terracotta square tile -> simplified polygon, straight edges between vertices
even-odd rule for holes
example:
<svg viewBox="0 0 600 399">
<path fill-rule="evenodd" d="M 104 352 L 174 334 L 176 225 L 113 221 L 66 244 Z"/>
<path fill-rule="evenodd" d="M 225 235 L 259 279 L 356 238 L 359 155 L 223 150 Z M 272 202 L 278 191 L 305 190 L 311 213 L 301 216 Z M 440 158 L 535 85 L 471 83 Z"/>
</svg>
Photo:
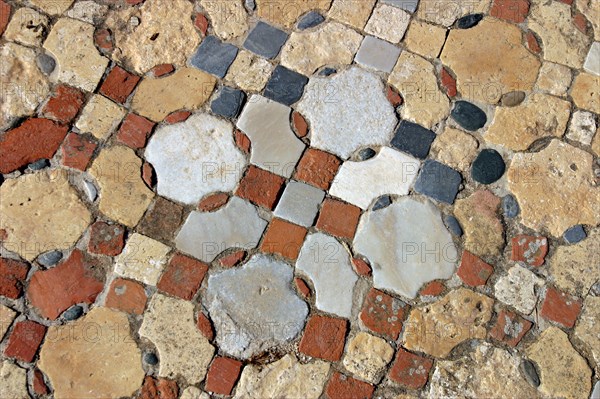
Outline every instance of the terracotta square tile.
<svg viewBox="0 0 600 399">
<path fill-rule="evenodd" d="M 304 333 L 299 345 L 300 352 L 310 356 L 330 361 L 339 361 L 343 352 L 348 325 L 347 320 L 323 316 L 312 316 L 307 323 Z"/>
<path fill-rule="evenodd" d="M 334 155 L 317 149 L 309 148 L 303 155 L 298 164 L 295 175 L 295 178 L 317 187 L 323 190 L 328 190 L 342 162 Z"/>
<path fill-rule="evenodd" d="M 328 198 L 323 202 L 316 226 L 319 229 L 341 238 L 353 239 L 357 227 L 361 212 L 361 209 L 353 205 L 349 204 L 333 199 Z"/>
<path fill-rule="evenodd" d="M 236 192 L 237 196 L 248 200 L 259 206 L 272 210 L 276 203 L 285 181 L 283 177 L 276 175 L 272 173 L 251 165 L 248 169 L 245 175 L 241 181 Z"/>
<path fill-rule="evenodd" d="M 306 228 L 294 224 L 281 219 L 274 218 L 268 226 L 260 247 L 261 251 L 269 253 L 275 253 L 293 260 L 297 259 L 300 250 L 307 232 Z"/>
</svg>

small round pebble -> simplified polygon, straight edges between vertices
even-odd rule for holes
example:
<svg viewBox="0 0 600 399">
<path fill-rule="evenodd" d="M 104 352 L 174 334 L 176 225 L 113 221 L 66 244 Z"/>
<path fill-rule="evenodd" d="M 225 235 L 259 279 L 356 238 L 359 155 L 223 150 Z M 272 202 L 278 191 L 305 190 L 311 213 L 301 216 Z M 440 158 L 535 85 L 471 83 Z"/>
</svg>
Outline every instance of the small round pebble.
<svg viewBox="0 0 600 399">
<path fill-rule="evenodd" d="M 157 364 L 158 364 L 159 361 L 157 357 L 154 353 L 150 352 L 144 354 L 144 361 L 145 363 L 153 366 Z"/>
<path fill-rule="evenodd" d="M 372 209 L 374 211 L 385 208 L 391 204 L 392 202 L 391 198 L 388 194 L 383 196 L 379 197 L 373 206 Z"/>
<path fill-rule="evenodd" d="M 563 235 L 563 237 L 567 243 L 572 244 L 578 243 L 579 242 L 583 240 L 587 237 L 586 233 L 582 225 L 576 225 L 572 227 L 568 229 L 567 229 Z"/>
<path fill-rule="evenodd" d="M 460 29 L 468 29 L 473 27 L 477 25 L 483 18 L 483 14 L 470 14 L 458 19 L 457 23 L 457 27 Z"/>
<path fill-rule="evenodd" d="M 42 53 L 37 56 L 36 61 L 37 64 L 39 68 L 44 74 L 49 75 L 53 72 L 56 66 L 56 62 L 53 57 L 45 53 Z"/>
<path fill-rule="evenodd" d="M 463 128 L 470 131 L 475 131 L 484 126 L 487 121 L 487 117 L 484 111 L 475 105 L 465 101 L 457 101 L 451 113 L 452 118 Z"/>
<path fill-rule="evenodd" d="M 500 102 L 502 106 L 511 107 L 517 106 L 518 105 L 525 99 L 526 95 L 524 92 L 520 91 L 514 91 L 505 94 L 501 97 Z"/>
<path fill-rule="evenodd" d="M 34 162 L 28 165 L 28 168 L 35 171 L 43 169 L 50 166 L 50 164 L 49 160 L 45 159 L 41 159 L 39 160 Z"/>
<path fill-rule="evenodd" d="M 315 11 L 311 11 L 301 18 L 297 26 L 299 30 L 303 30 L 311 28 L 316 26 L 322 23 L 326 19 L 322 15 Z"/>
<path fill-rule="evenodd" d="M 455 236 L 460 237 L 463 235 L 463 231 L 458 220 L 455 217 L 451 215 L 445 215 L 443 220 L 446 226 L 451 233 Z"/>
<path fill-rule="evenodd" d="M 70 321 L 75 320 L 79 318 L 83 315 L 84 311 L 82 307 L 78 305 L 75 305 L 70 308 L 63 313 L 63 318 L 68 321 Z"/>
<path fill-rule="evenodd" d="M 502 207 L 505 217 L 510 218 L 514 218 L 519 214 L 520 210 L 518 203 L 515 198 L 512 195 L 508 195 L 502 198 Z"/>
<path fill-rule="evenodd" d="M 522 368 L 527 380 L 531 384 L 535 387 L 538 387 L 540 384 L 540 380 L 536 369 L 534 364 L 532 362 L 528 360 L 524 360 L 522 363 Z"/>
<path fill-rule="evenodd" d="M 486 149 L 481 151 L 473 163 L 471 173 L 473 180 L 483 184 L 490 184 L 495 182 L 502 177 L 506 169 L 505 163 L 501 155 L 496 151 L 492 149 Z"/>
<path fill-rule="evenodd" d="M 337 73 L 337 70 L 333 68 L 327 67 L 326 67 L 320 71 L 319 74 L 321 76 L 329 76 L 333 74 Z"/>
<path fill-rule="evenodd" d="M 245 0 L 244 3 L 245 8 L 250 12 L 254 11 L 256 8 L 255 0 Z"/>
<path fill-rule="evenodd" d="M 57 250 L 53 250 L 42 254 L 37 258 L 38 263 L 44 266 L 45 267 L 49 267 L 53 266 L 59 262 L 62 258 L 63 256 L 62 252 Z"/>
<path fill-rule="evenodd" d="M 376 155 L 376 151 L 370 148 L 365 148 L 361 150 L 360 150 L 358 154 L 358 159 L 362 161 L 364 161 L 372 158 Z"/>
</svg>

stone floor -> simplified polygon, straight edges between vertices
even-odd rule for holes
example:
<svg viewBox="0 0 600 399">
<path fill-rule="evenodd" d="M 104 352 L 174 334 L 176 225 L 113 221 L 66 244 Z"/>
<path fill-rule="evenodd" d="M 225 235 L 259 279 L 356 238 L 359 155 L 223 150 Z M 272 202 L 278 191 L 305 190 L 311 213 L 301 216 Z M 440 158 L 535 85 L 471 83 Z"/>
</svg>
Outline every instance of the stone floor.
<svg viewBox="0 0 600 399">
<path fill-rule="evenodd" d="M 0 0 L 0 399 L 47 398 L 291 398 L 535 398 L 600 399 L 600 0 Z"/>
</svg>

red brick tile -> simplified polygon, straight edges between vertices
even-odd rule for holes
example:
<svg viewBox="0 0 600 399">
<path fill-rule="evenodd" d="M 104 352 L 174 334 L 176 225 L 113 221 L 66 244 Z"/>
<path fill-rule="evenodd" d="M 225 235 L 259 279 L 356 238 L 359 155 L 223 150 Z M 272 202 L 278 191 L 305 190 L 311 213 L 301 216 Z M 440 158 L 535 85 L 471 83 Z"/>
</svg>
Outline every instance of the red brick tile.
<svg viewBox="0 0 600 399">
<path fill-rule="evenodd" d="M 137 5 L 145 1 L 146 0 L 126 0 L 126 3 L 130 5 Z"/>
<path fill-rule="evenodd" d="M 49 389 L 45 382 L 44 377 L 41 371 L 37 369 L 34 371 L 33 378 L 33 387 L 34 393 L 41 396 L 46 395 L 50 393 Z"/>
<path fill-rule="evenodd" d="M 145 161 L 142 167 L 142 178 L 147 186 L 151 189 L 153 188 L 156 182 L 156 177 L 153 166 L 149 163 Z"/>
<path fill-rule="evenodd" d="M 541 48 L 539 44 L 538 40 L 534 34 L 530 31 L 528 31 L 525 36 L 525 37 L 528 47 L 533 53 L 538 54 L 541 52 Z"/>
<path fill-rule="evenodd" d="M 577 12 L 573 17 L 573 23 L 577 28 L 580 31 L 585 34 L 587 34 L 588 30 L 588 22 L 585 16 L 581 13 Z"/>
<path fill-rule="evenodd" d="M 173 124 L 185 121 L 186 120 L 190 117 L 192 113 L 188 111 L 182 110 L 180 111 L 176 111 L 167 116 L 164 120 L 165 122 L 169 124 Z"/>
<path fill-rule="evenodd" d="M 194 20 L 194 23 L 197 29 L 198 29 L 205 37 L 208 29 L 209 23 L 209 22 L 207 18 L 202 14 L 201 13 L 197 13 Z"/>
<path fill-rule="evenodd" d="M 399 300 L 375 288 L 371 289 L 366 297 L 360 314 L 360 318 L 364 325 L 372 331 L 385 336 L 393 340 L 397 339 L 402 329 L 402 322 L 405 316 L 405 311 L 404 306 L 407 306 Z"/>
<path fill-rule="evenodd" d="M 329 361 L 336 361 L 340 360 L 344 347 L 348 324 L 346 320 L 324 316 L 314 315 L 308 321 L 305 330 L 299 345 L 299 351 L 307 355 Z"/>
<path fill-rule="evenodd" d="M 219 259 L 219 263 L 222 267 L 229 268 L 230 268 L 237 265 L 243 261 L 246 257 L 246 251 L 242 250 L 240 250 L 233 253 L 224 256 Z"/>
<path fill-rule="evenodd" d="M 93 224 L 90 229 L 90 239 L 88 245 L 88 252 L 96 254 L 111 256 L 115 256 L 121 253 L 124 247 L 125 241 L 124 237 L 125 233 L 125 229 L 121 225 L 115 224 L 109 224 L 105 222 L 99 221 Z"/>
<path fill-rule="evenodd" d="M 68 167 L 84 171 L 86 170 L 97 146 L 97 144 L 88 137 L 75 133 L 69 133 L 66 137 L 61 146 L 61 151 L 62 155 L 61 160 L 61 165 Z"/>
<path fill-rule="evenodd" d="M 354 268 L 354 269 L 357 273 L 358 274 L 362 276 L 370 276 L 372 272 L 371 268 L 368 264 L 368 263 L 361 259 L 357 258 L 353 258 L 352 261 Z"/>
<path fill-rule="evenodd" d="M 112 33 L 107 29 L 100 29 L 95 31 L 94 36 L 94 41 L 97 47 L 98 47 L 102 50 L 106 51 L 110 51 L 114 48 Z"/>
<path fill-rule="evenodd" d="M 572 296 L 566 293 L 561 292 L 554 288 L 548 286 L 545 298 L 543 302 L 540 314 L 543 318 L 557 323 L 568 328 L 572 328 L 582 308 L 582 303 L 581 299 Z"/>
<path fill-rule="evenodd" d="M 180 254 L 176 254 L 172 258 L 157 285 L 158 289 L 165 292 L 187 300 L 191 300 L 198 290 L 208 270 L 208 266 L 204 263 Z"/>
<path fill-rule="evenodd" d="M 248 200 L 259 206 L 272 210 L 276 203 L 285 181 L 283 177 L 276 175 L 272 173 L 251 165 L 242 179 L 235 194 L 240 197 Z"/>
<path fill-rule="evenodd" d="M 199 312 L 197 316 L 197 327 L 208 340 L 211 341 L 214 339 L 214 330 L 212 324 L 210 320 L 204 313 L 200 312 Z"/>
<path fill-rule="evenodd" d="M 54 268 L 43 271 L 36 271 L 32 276 L 27 291 L 27 296 L 32 306 L 36 308 L 43 317 L 54 320 L 65 310 L 74 304 L 94 302 L 97 296 L 102 290 L 104 286 L 103 282 L 94 276 L 93 271 L 90 266 L 84 259 L 83 253 L 75 248 L 70 257 Z"/>
<path fill-rule="evenodd" d="M 326 387 L 325 392 L 326 397 L 330 399 L 369 399 L 372 397 L 374 390 L 373 386 L 365 382 L 358 380 L 335 371 L 334 372 Z"/>
<path fill-rule="evenodd" d="M 157 196 L 144 215 L 142 219 L 138 224 L 137 228 L 137 232 L 157 240 L 165 242 L 169 242 L 173 240 L 177 231 L 181 226 L 184 216 L 184 207 L 178 204 L 159 196 Z"/>
<path fill-rule="evenodd" d="M 399 348 L 396 354 L 395 360 L 390 370 L 389 376 L 391 380 L 401 385 L 410 389 L 417 389 L 421 388 L 428 382 L 429 372 L 433 364 L 432 360 L 412 353 L 407 351 L 402 348 Z"/>
<path fill-rule="evenodd" d="M 249 155 L 251 147 L 251 142 L 248 136 L 239 130 L 236 129 L 235 132 L 234 136 L 235 142 L 239 149 L 245 153 Z"/>
<path fill-rule="evenodd" d="M 60 125 L 48 119 L 38 118 L 32 118 L 27 120 L 17 128 L 7 131 L 0 139 L 0 173 L 5 174 L 10 173 L 20 168 L 38 160 L 52 158 L 66 135 L 68 130 L 67 126 Z"/>
<path fill-rule="evenodd" d="M 134 281 L 117 278 L 111 284 L 106 299 L 105 306 L 125 312 L 139 315 L 143 314 L 147 300 L 147 296 L 143 285 Z"/>
<path fill-rule="evenodd" d="M 150 72 L 151 75 L 157 78 L 172 73 L 175 69 L 175 67 L 171 64 L 160 64 L 162 65 L 155 66 Z"/>
<path fill-rule="evenodd" d="M 328 190 L 342 162 L 335 155 L 322 151 L 310 148 L 303 154 L 303 155 L 297 167 L 295 178 L 312 185 L 323 190 Z"/>
<path fill-rule="evenodd" d="M 299 113 L 295 111 L 292 114 L 292 122 L 294 129 L 295 132 L 298 137 L 301 138 L 305 137 L 308 133 L 308 125 L 304 117 Z"/>
<path fill-rule="evenodd" d="M 456 80 L 449 72 L 445 67 L 442 67 L 441 72 L 441 83 L 445 90 L 447 95 L 450 97 L 455 97 L 457 94 L 457 89 Z"/>
<path fill-rule="evenodd" d="M 517 346 L 523 337 L 532 327 L 532 323 L 513 312 L 503 309 L 502 309 L 499 314 L 496 322 L 489 333 L 490 337 L 496 340 L 501 341 L 513 347 Z"/>
<path fill-rule="evenodd" d="M 25 362 L 31 362 L 34 358 L 37 351 L 43 339 L 46 332 L 46 327 L 30 320 L 17 322 L 11 333 L 6 347 L 3 353 L 7 356 Z"/>
<path fill-rule="evenodd" d="M 386 93 L 388 101 L 392 104 L 393 107 L 397 107 L 403 103 L 403 100 L 401 96 L 390 86 L 388 86 L 387 89 L 387 93 Z"/>
<path fill-rule="evenodd" d="M 427 284 L 421 289 L 420 294 L 420 295 L 425 296 L 437 296 L 441 294 L 445 289 L 445 285 L 442 283 L 438 281 L 432 281 Z"/>
<path fill-rule="evenodd" d="M 458 269 L 457 274 L 466 285 L 473 287 L 485 285 L 488 279 L 494 271 L 493 267 L 485 262 L 475 255 L 465 250 L 462 255 L 461 263 Z"/>
<path fill-rule="evenodd" d="M 316 225 L 317 229 L 325 231 L 335 236 L 342 238 L 353 239 L 357 227 L 361 212 L 361 209 L 353 205 L 349 204 L 333 199 L 327 198 L 323 203 Z"/>
<path fill-rule="evenodd" d="M 155 125 L 155 123 L 141 116 L 130 113 L 123 122 L 117 133 L 117 140 L 133 149 L 145 148 L 147 140 L 151 133 Z"/>
<path fill-rule="evenodd" d="M 207 374 L 205 389 L 210 392 L 223 395 L 230 395 L 240 375 L 242 364 L 240 361 L 224 357 L 216 357 L 211 364 Z"/>
<path fill-rule="evenodd" d="M 64 85 L 58 85 L 53 94 L 42 110 L 42 114 L 46 117 L 57 121 L 64 124 L 71 122 L 77 116 L 85 101 L 85 97 L 84 93 L 77 89 Z"/>
<path fill-rule="evenodd" d="M 201 200 L 198 206 L 198 210 L 205 212 L 210 212 L 219 209 L 227 203 L 229 199 L 229 195 L 226 193 L 213 193 L 215 194 L 210 194 Z"/>
<path fill-rule="evenodd" d="M 269 225 L 263 239 L 260 248 L 264 253 L 275 253 L 292 260 L 297 259 L 305 237 L 307 233 L 307 229 L 281 219 L 274 218 Z"/>
<path fill-rule="evenodd" d="M 0 258 L 0 295 L 8 298 L 15 299 L 19 298 L 22 294 L 23 290 L 23 285 L 26 279 L 29 270 L 29 266 L 27 263 L 6 258 Z"/>
<path fill-rule="evenodd" d="M 140 77 L 125 70 L 119 66 L 115 66 L 109 73 L 105 80 L 100 87 L 100 93 L 113 100 L 118 103 L 124 103 L 133 91 L 140 80 Z"/>
<path fill-rule="evenodd" d="M 301 294 L 304 298 L 308 298 L 310 296 L 311 292 L 310 288 L 308 286 L 304 280 L 300 278 L 294 278 L 294 282 L 297 289 Z"/>
<path fill-rule="evenodd" d="M 559 1 L 563 3 L 568 5 L 572 5 L 573 4 L 573 0 L 556 0 Z"/>
<path fill-rule="evenodd" d="M 490 11 L 490 15 L 495 17 L 501 19 L 516 23 L 523 23 L 527 17 L 529 10 L 529 0 L 494 0 L 493 4 Z"/>
<path fill-rule="evenodd" d="M 545 257 L 548 251 L 548 242 L 546 237 L 540 236 L 518 235 L 513 237 L 511 241 L 512 247 L 511 260 L 523 262 L 530 266 L 540 266 L 544 263 Z"/>
<path fill-rule="evenodd" d="M 3 34 L 9 22 L 10 18 L 11 10 L 11 6 L 4 1 L 5 0 L 0 0 L 0 37 Z"/>
<path fill-rule="evenodd" d="M 150 376 L 146 376 L 142 387 L 136 399 L 178 399 L 179 389 L 176 381 L 160 378 L 155 378 Z"/>
</svg>

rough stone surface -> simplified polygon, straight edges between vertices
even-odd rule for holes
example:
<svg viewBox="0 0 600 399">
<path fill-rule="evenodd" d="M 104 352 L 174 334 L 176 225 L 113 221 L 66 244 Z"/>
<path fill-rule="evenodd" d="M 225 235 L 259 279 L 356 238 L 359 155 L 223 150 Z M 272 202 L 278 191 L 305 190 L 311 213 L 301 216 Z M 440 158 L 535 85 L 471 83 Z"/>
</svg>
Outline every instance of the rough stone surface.
<svg viewBox="0 0 600 399">
<path fill-rule="evenodd" d="M 289 0 L 284 3 L 271 0 L 256 0 L 257 12 L 259 18 L 265 19 L 287 28 L 292 28 L 300 16 L 309 11 L 312 10 L 326 11 L 330 6 L 332 0 Z"/>
<path fill-rule="evenodd" d="M 424 57 L 430 58 L 434 58 L 438 56 L 446 39 L 446 32 L 447 30 L 438 26 L 424 22 L 415 20 L 410 25 L 404 41 L 409 50 Z"/>
<path fill-rule="evenodd" d="M 410 14 L 397 7 L 392 6 L 385 4 L 380 4 L 375 7 L 370 18 L 365 27 L 366 32 L 392 43 L 398 43 L 402 38 L 408 26 L 410 18 Z"/>
<path fill-rule="evenodd" d="M 541 64 L 521 43 L 522 32 L 515 25 L 485 17 L 478 25 L 470 29 L 451 30 L 441 55 L 442 62 L 453 70 L 457 77 L 458 91 L 467 99 L 495 104 L 503 94 L 516 90 L 528 92 L 533 88 Z M 501 43 L 494 38 L 503 37 Z"/>
<path fill-rule="evenodd" d="M 2 385 L 0 387 L 0 395 L 4 398 L 30 398 L 27 389 L 27 377 L 26 370 L 6 360 L 3 360 L 0 366 L 0 381 L 2 381 Z"/>
<path fill-rule="evenodd" d="M 541 67 L 536 85 L 537 88 L 554 95 L 561 96 L 565 96 L 572 80 L 572 71 L 566 66 L 550 62 L 544 62 Z"/>
<path fill-rule="evenodd" d="M 107 216 L 127 226 L 132 227 L 138 223 L 154 197 L 154 193 L 148 189 L 141 177 L 142 160 L 128 147 L 120 146 L 105 147 L 90 167 L 90 174 L 96 179 L 101 191 L 99 206 L 100 211 Z"/>
<path fill-rule="evenodd" d="M 587 296 L 583 305 L 583 311 L 579 317 L 574 333 L 576 337 L 585 343 L 590 350 L 597 364 L 600 364 L 600 327 L 597 322 L 600 317 L 600 297 Z"/>
<path fill-rule="evenodd" d="M 407 349 L 426 353 L 432 356 L 444 358 L 449 355 L 453 348 L 465 341 L 471 339 L 483 339 L 487 336 L 486 326 L 492 315 L 493 299 L 483 295 L 464 288 L 459 288 L 451 292 L 439 300 L 430 305 L 413 309 L 405 323 L 406 329 L 403 335 L 403 346 Z"/>
<path fill-rule="evenodd" d="M 377 76 L 359 68 L 353 67 L 332 77 L 320 77 L 311 79 L 305 90 L 305 94 L 302 100 L 297 104 L 297 110 L 307 119 L 311 127 L 310 137 L 312 146 L 335 154 L 346 160 L 355 151 L 364 146 L 383 145 L 391 140 L 396 120 L 393 108 L 385 97 L 383 85 Z M 325 93 L 323 87 L 328 87 Z"/>
<path fill-rule="evenodd" d="M 298 347 L 300 352 L 311 357 L 323 359 L 332 362 L 339 361 L 343 355 L 346 334 L 348 329 L 348 320 L 320 315 L 314 315 L 307 321 L 304 333 Z"/>
<path fill-rule="evenodd" d="M 538 389 L 544 396 L 553 397 L 563 397 L 569 399 L 579 398 L 586 399 L 591 390 L 591 371 L 585 359 L 578 354 L 572 346 L 566 333 L 556 327 L 550 327 L 543 331 L 537 340 L 526 349 L 528 358 L 537 363 L 540 374 L 541 384 Z"/>
<path fill-rule="evenodd" d="M 258 55 L 268 59 L 273 59 L 278 55 L 283 45 L 288 38 L 288 34 L 281 30 L 263 22 L 259 21 L 258 23 L 249 34 L 244 43 L 244 48 Z"/>
<path fill-rule="evenodd" d="M 116 259 L 115 264 L 115 273 L 121 276 L 137 280 L 149 285 L 155 286 L 166 264 L 166 256 L 171 249 L 167 246 L 157 241 L 138 233 L 133 233 L 128 239 L 125 247 L 121 253 Z"/>
<path fill-rule="evenodd" d="M 592 113 L 585 111 L 575 111 L 572 115 L 569 127 L 566 136 L 569 139 L 580 143 L 587 146 L 591 145 L 592 141 L 597 129 L 595 118 Z"/>
<path fill-rule="evenodd" d="M 308 78 L 294 71 L 288 69 L 278 64 L 275 68 L 265 88 L 264 95 L 268 98 L 288 106 L 290 106 L 298 101 L 302 96 L 305 87 L 308 82 Z"/>
<path fill-rule="evenodd" d="M 458 170 L 463 172 L 467 170 L 472 162 L 475 158 L 477 149 L 479 145 L 476 139 L 471 135 L 460 130 L 449 127 L 446 127 L 442 133 L 438 135 L 432 145 L 431 152 L 438 161 Z"/>
<path fill-rule="evenodd" d="M 373 283 L 375 288 L 388 289 L 413 299 L 422 285 L 433 280 L 451 278 L 458 256 L 450 234 L 443 223 L 440 213 L 431 202 L 422 203 L 410 198 L 402 198 L 385 208 L 375 212 L 365 213 L 361 219 L 354 243 L 355 250 L 368 258 L 373 269 Z"/>
<path fill-rule="evenodd" d="M 309 399 L 319 399 L 325 385 L 330 368 L 330 364 L 319 360 L 304 364 L 300 363 L 294 355 L 288 354 L 277 361 L 263 366 L 249 365 L 244 368 L 238 384 L 234 398 L 239 399 L 245 398 L 254 399 L 286 397 L 293 397 Z"/>
<path fill-rule="evenodd" d="M 582 150 L 554 139 L 545 149 L 536 153 L 520 153 L 515 155 L 508 171 L 508 182 L 509 188 L 517 197 L 521 210 L 522 223 L 526 226 L 536 230 L 545 229 L 553 235 L 558 237 L 562 235 L 566 229 L 576 224 L 588 224 L 595 225 L 600 222 L 600 214 L 594 206 L 600 202 L 600 190 L 593 186 L 592 156 Z"/>
<path fill-rule="evenodd" d="M 141 363 L 141 353 L 131 336 L 130 326 L 126 314 L 105 308 L 99 307 L 92 310 L 83 318 L 64 326 L 53 326 L 48 329 L 47 337 L 42 347 L 38 366 L 48 377 L 54 389 L 54 396 L 61 397 L 118 398 L 131 395 L 141 386 L 144 375 Z M 94 339 L 89 335 L 92 330 Z"/>
<path fill-rule="evenodd" d="M 420 0 L 416 16 L 425 21 L 441 25 L 447 27 L 451 26 L 458 18 L 471 14 L 486 12 L 489 6 L 490 0 L 460 0 L 453 2 L 441 2 L 437 0 Z M 401 1 L 399 0 L 385 0 L 388 1 Z M 413 3 L 413 0 L 409 0 L 408 3 Z"/>
<path fill-rule="evenodd" d="M 336 22 L 326 22 L 314 29 L 298 32 L 293 32 L 284 46 L 281 55 L 281 64 L 306 76 L 310 76 L 319 68 L 326 65 L 337 64 L 350 64 L 362 41 L 362 36 L 349 28 Z"/>
<path fill-rule="evenodd" d="M 0 339 L 2 339 L 8 330 L 17 314 L 15 311 L 8 307 L 0 304 Z"/>
<path fill-rule="evenodd" d="M 600 113 L 600 92 L 596 89 L 600 84 L 600 76 L 595 76 L 591 74 L 581 72 L 575 79 L 571 88 L 571 96 L 576 106 L 595 113 Z"/>
<path fill-rule="evenodd" d="M 223 40 L 232 40 L 245 34 L 249 27 L 247 19 L 247 14 L 242 1 L 232 1 L 226 2 L 215 0 L 201 0 L 200 4 L 207 13 L 212 23 L 212 26 L 216 35 Z"/>
<path fill-rule="evenodd" d="M 346 369 L 361 379 L 374 383 L 379 381 L 381 372 L 392 359 L 394 352 L 393 348 L 383 339 L 364 332 L 360 332 L 349 340 L 346 353 L 342 362 Z"/>
<path fill-rule="evenodd" d="M 334 0 L 328 15 L 331 18 L 335 20 L 346 24 L 358 29 L 363 29 L 369 17 L 376 2 L 376 0 L 364 0 L 360 1 L 350 0 Z"/>
<path fill-rule="evenodd" d="M 296 224 L 307 228 L 312 226 L 319 209 L 319 207 L 325 196 L 325 192 L 305 183 L 290 181 L 286 187 L 282 195 L 274 212 L 275 216 L 285 219 Z"/>
<path fill-rule="evenodd" d="M 297 336 L 302 329 L 308 312 L 307 306 L 295 293 L 292 288 L 293 271 L 287 264 L 264 255 L 259 254 L 254 256 L 241 268 L 227 270 L 209 277 L 206 295 L 208 309 L 213 320 L 217 333 L 216 339 L 221 350 L 230 355 L 242 358 L 249 358 L 271 348 L 284 344 Z"/>
<path fill-rule="evenodd" d="M 236 58 L 229 69 L 225 79 L 232 82 L 244 91 L 250 91 L 259 92 L 264 88 L 274 68 L 268 61 L 245 50 L 240 50 Z"/>
<path fill-rule="evenodd" d="M 518 264 L 509 269 L 507 275 L 500 277 L 494 286 L 496 298 L 502 302 L 514 307 L 518 311 L 528 316 L 533 310 L 537 303 L 539 290 L 545 281 L 538 277 L 532 272 Z"/>
<path fill-rule="evenodd" d="M 15 11 L 11 18 L 11 20 L 4 33 L 4 38 L 10 41 L 14 41 L 27 46 L 37 47 L 41 44 L 43 37 L 44 31 L 48 29 L 48 18 L 44 15 L 39 13 L 33 9 L 24 7 Z"/>
<path fill-rule="evenodd" d="M 106 140 L 122 121 L 126 114 L 126 110 L 122 107 L 101 95 L 97 94 L 92 96 L 84 108 L 75 125 L 82 133 L 90 133 L 99 140 Z"/>
<path fill-rule="evenodd" d="M 363 209 L 367 209 L 375 199 L 385 194 L 389 194 L 402 196 L 407 195 L 417 175 L 420 165 L 419 160 L 388 147 L 383 147 L 378 155 L 366 161 L 358 162 L 346 161 L 339 170 L 331 186 L 330 195 L 340 198 Z"/>
<path fill-rule="evenodd" d="M 600 41 L 600 4 L 593 0 L 582 0 L 576 2 L 576 6 L 578 10 L 586 16 L 588 20 L 592 24 L 594 32 L 594 37 L 596 41 Z"/>
<path fill-rule="evenodd" d="M 391 72 L 400 54 L 401 49 L 383 40 L 370 36 L 366 36 L 362 43 L 356 55 L 355 60 L 358 63 L 364 66 L 387 73 Z"/>
</svg>

